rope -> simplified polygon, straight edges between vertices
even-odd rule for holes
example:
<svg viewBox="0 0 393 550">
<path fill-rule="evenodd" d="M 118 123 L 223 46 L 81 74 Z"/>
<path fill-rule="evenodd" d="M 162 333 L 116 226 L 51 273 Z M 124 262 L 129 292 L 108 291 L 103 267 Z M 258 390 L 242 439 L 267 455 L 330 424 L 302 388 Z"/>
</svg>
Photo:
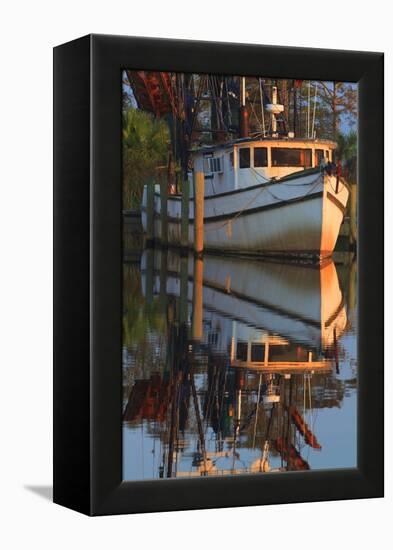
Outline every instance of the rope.
<svg viewBox="0 0 393 550">
<path fill-rule="evenodd" d="M 332 186 L 330 179 L 330 177 L 328 181 L 330 187 L 333 192 L 334 195 L 336 195 L 340 193 L 341 192 L 339 186 L 337 187 L 337 191 L 336 193 L 336 188 Z M 342 185 L 341 190 L 346 186 Z M 340 185 L 341 178 L 339 178 L 339 183 Z"/>
<path fill-rule="evenodd" d="M 311 193 L 315 188 L 319 182 L 320 178 L 321 178 L 321 174 L 318 174 L 317 178 L 314 180 L 308 183 L 300 184 L 285 184 L 287 183 L 283 182 L 280 184 L 293 187 L 302 185 L 303 186 L 308 185 L 306 186 L 312 185 L 312 186 L 307 192 L 304 196 L 304 197 Z M 267 190 L 270 195 L 274 198 L 279 201 L 286 202 L 286 199 L 284 199 L 275 195 L 267 186 L 266 188 Z M 252 173 L 257 182 L 258 181 L 256 175 L 259 175 L 258 174 L 255 170 L 255 175 L 253 172 Z M 277 183 L 280 183 L 280 180 L 277 180 Z M 252 172 L 254 169 L 252 167 Z"/>
<path fill-rule="evenodd" d="M 211 228 L 205 228 L 205 232 L 218 230 L 227 225 L 238 218 L 244 211 L 245 210 L 259 197 L 266 188 L 264 186 L 252 199 L 245 204 L 241 210 L 236 213 L 233 217 L 226 221 L 221 224 L 220 226 Z"/>
<path fill-rule="evenodd" d="M 241 210 L 236 213 L 233 217 L 227 220 L 220 225 L 215 227 L 209 228 L 205 228 L 205 232 L 216 231 L 222 228 L 236 220 L 265 190 L 278 202 L 287 203 L 288 201 L 275 195 L 275 194 L 271 192 L 268 186 L 263 186 L 253 198 L 245 204 Z M 301 198 L 308 196 L 315 188 L 319 182 L 322 174 L 318 174 L 317 178 L 308 184 L 301 184 L 304 185 L 310 185 L 314 184 Z M 253 173 L 255 179 L 257 177 Z"/>
</svg>

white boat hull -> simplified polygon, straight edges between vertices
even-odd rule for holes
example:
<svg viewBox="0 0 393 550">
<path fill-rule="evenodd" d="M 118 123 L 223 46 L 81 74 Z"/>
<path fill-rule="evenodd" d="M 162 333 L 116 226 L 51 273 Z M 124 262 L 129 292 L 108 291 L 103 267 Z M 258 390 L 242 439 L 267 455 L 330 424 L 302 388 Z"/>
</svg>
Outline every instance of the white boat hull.
<svg viewBox="0 0 393 550">
<path fill-rule="evenodd" d="M 204 248 L 208 250 L 234 252 L 249 254 L 309 256 L 320 258 L 328 257 L 333 254 L 349 195 L 349 187 L 341 178 L 337 186 L 337 178 L 312 170 L 305 173 L 299 173 L 279 181 L 247 187 L 237 190 L 205 197 L 204 206 Z M 181 198 L 177 196 L 168 196 L 168 243 L 177 246 L 181 244 Z M 159 193 L 156 193 L 154 203 L 155 217 L 154 232 L 159 240 L 161 233 L 161 203 Z M 189 205 L 189 225 L 188 246 L 193 247 L 194 225 L 193 199 Z M 142 212 L 142 223 L 146 228 L 146 191 L 145 189 Z"/>
<path fill-rule="evenodd" d="M 272 263 L 222 256 L 206 255 L 203 260 L 202 279 L 202 300 L 205 313 L 209 318 L 211 326 L 219 327 L 221 351 L 227 350 L 232 336 L 232 327 L 235 320 L 237 325 L 237 337 L 243 340 L 258 339 L 264 332 L 277 335 L 318 350 L 325 350 L 333 345 L 335 338 L 339 339 L 346 327 L 347 319 L 343 297 L 334 263 L 330 260 L 322 267 L 314 267 L 291 263 L 286 264 Z M 166 253 L 151 249 L 143 255 L 141 265 L 143 291 L 146 296 L 147 253 L 154 254 L 151 264 L 152 274 L 153 293 L 180 297 L 181 287 L 181 257 L 173 251 Z M 192 254 L 187 261 L 187 286 L 186 295 L 189 303 L 193 304 L 194 296 L 195 268 Z M 165 269 L 162 269 L 162 254 L 166 254 Z M 161 277 L 165 273 L 165 280 Z"/>
</svg>

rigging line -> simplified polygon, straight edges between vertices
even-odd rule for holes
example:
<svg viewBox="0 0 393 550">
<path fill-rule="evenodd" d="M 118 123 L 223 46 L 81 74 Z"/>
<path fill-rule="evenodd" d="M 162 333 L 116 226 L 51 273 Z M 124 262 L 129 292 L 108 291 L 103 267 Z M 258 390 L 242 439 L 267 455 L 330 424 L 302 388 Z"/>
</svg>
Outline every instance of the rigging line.
<svg viewBox="0 0 393 550">
<path fill-rule="evenodd" d="M 259 379 L 258 391 L 257 398 L 257 405 L 255 421 L 254 427 L 253 442 L 253 450 L 255 447 L 256 431 L 257 427 L 258 413 L 259 409 L 260 393 L 262 377 L 262 374 L 260 374 Z"/>
<path fill-rule="evenodd" d="M 193 114 L 192 112 L 191 127 L 191 135 L 194 129 L 195 122 L 197 119 L 200 102 L 200 100 L 205 80 L 205 76 L 203 75 L 199 78 L 197 94 L 196 100 L 194 97 Z"/>
<path fill-rule="evenodd" d="M 304 197 L 311 193 L 315 188 L 319 182 L 320 178 L 320 174 L 319 174 L 316 179 L 311 182 L 311 183 L 306 185 L 311 185 L 315 183 L 312 188 L 308 190 L 306 194 L 302 195 L 302 197 Z M 287 199 L 282 198 L 277 196 L 266 186 L 267 192 L 274 198 L 278 201 L 283 202 L 287 202 Z M 259 175 L 258 174 L 255 170 L 255 175 L 253 172 L 254 168 L 251 168 L 251 172 L 254 176 L 254 177 L 258 182 L 256 175 Z M 278 181 L 277 179 L 277 183 L 280 183 L 279 179 Z M 286 185 L 284 181 L 283 183 L 281 184 Z M 296 185 L 291 185 L 294 186 Z"/>
<path fill-rule="evenodd" d="M 249 201 L 245 204 L 241 210 L 239 211 L 231 218 L 222 223 L 221 225 L 210 228 L 205 227 L 204 231 L 207 232 L 212 231 L 216 231 L 222 228 L 236 220 L 263 192 L 267 190 L 270 195 L 279 202 L 282 202 L 284 205 L 288 201 L 279 197 L 275 195 L 269 190 L 267 186 L 263 186 L 259 192 Z M 320 176 L 314 180 L 315 184 L 306 194 L 302 195 L 302 198 L 305 197 L 313 191 L 319 182 Z"/>
<path fill-rule="evenodd" d="M 210 77 L 209 76 L 210 80 L 211 91 L 213 95 L 213 100 L 215 104 L 216 108 L 216 117 L 217 121 L 221 127 L 221 129 L 226 129 L 222 116 L 222 113 L 218 102 L 218 98 L 217 94 L 219 90 L 218 89 L 218 83 L 216 86 L 214 78 L 218 78 L 216 77 Z"/>
<path fill-rule="evenodd" d="M 217 76 L 216 78 L 216 82 L 217 90 L 219 101 L 220 108 L 219 109 L 219 115 L 221 122 L 222 127 L 226 130 L 227 130 L 223 116 L 223 111 L 222 113 L 223 107 L 223 81 L 221 76 L 220 81 L 220 83 Z"/>
<path fill-rule="evenodd" d="M 311 137 L 310 136 L 310 110 L 311 92 L 311 81 L 309 81 L 308 84 L 308 92 L 307 111 L 307 138 Z"/>
<path fill-rule="evenodd" d="M 314 100 L 313 111 L 312 128 L 311 136 L 313 139 L 314 133 L 315 120 L 316 112 L 316 107 L 317 89 L 317 84 L 315 84 L 315 91 Z"/>
<path fill-rule="evenodd" d="M 228 85 L 227 81 L 227 77 L 224 77 L 224 81 L 226 90 L 227 108 L 228 120 L 228 126 L 229 128 L 232 124 L 232 115 L 230 106 L 229 95 Z"/>
<path fill-rule="evenodd" d="M 214 102 L 216 111 L 215 116 L 217 125 L 219 125 L 219 116 L 218 111 L 219 111 L 216 99 L 216 93 L 214 87 L 214 83 L 213 76 L 209 75 L 207 76 L 208 80 L 208 84 L 212 103 Z M 212 117 L 212 113 L 210 110 L 210 120 L 211 126 L 213 122 Z M 212 104 L 211 107 L 212 109 Z"/>
<path fill-rule="evenodd" d="M 220 84 L 219 88 L 220 92 L 220 112 L 223 126 L 225 126 L 223 111 L 224 101 L 223 97 L 224 93 L 224 80 L 222 77 L 220 80 Z"/>
<path fill-rule="evenodd" d="M 215 390 L 216 378 L 215 380 L 216 373 L 214 372 L 212 381 L 208 392 L 205 410 L 204 424 L 205 426 L 205 433 L 207 432 L 209 421 Z"/>
<path fill-rule="evenodd" d="M 225 368 L 224 379 L 221 401 L 220 406 L 220 414 L 219 416 L 220 426 L 221 428 L 221 423 L 223 411 L 223 405 L 225 394 L 226 383 L 227 377 L 227 368 Z"/>
<path fill-rule="evenodd" d="M 261 131 L 263 131 L 262 123 L 257 114 L 254 107 L 253 103 L 249 103 L 251 104 L 252 113 L 254 114 L 257 121 L 259 125 Z"/>
<path fill-rule="evenodd" d="M 281 180 L 287 176 L 283 176 L 282 178 L 278 178 L 274 180 L 265 178 L 263 175 L 258 172 L 257 171 L 254 167 L 250 166 L 249 169 L 253 171 L 255 173 L 255 177 L 258 178 L 263 178 L 264 181 L 259 181 L 259 183 L 268 183 L 270 182 L 279 183 L 284 186 L 289 187 L 293 187 L 308 186 L 313 184 L 316 180 L 312 180 L 311 182 L 300 183 L 292 184 Z M 316 179 L 318 179 L 319 178 L 321 174 L 319 173 Z M 298 174 L 301 175 L 301 173 L 299 170 Z"/>
<path fill-rule="evenodd" d="M 266 429 L 265 436 L 265 442 L 269 442 L 270 434 L 272 429 L 273 421 L 273 417 L 275 410 L 275 403 L 273 403 L 270 411 L 270 415 Z M 261 460 L 262 460 L 265 447 L 266 446 L 262 447 L 261 448 Z M 278 425 L 279 423 L 279 417 L 278 419 Z"/>
<path fill-rule="evenodd" d="M 254 91 L 254 94 L 252 100 L 251 99 L 248 101 L 251 106 L 253 107 L 256 102 L 255 99 L 258 92 L 258 91 L 257 87 Z M 254 109 L 254 113 L 259 123 L 261 123 L 260 122 L 256 114 L 255 110 Z"/>
<path fill-rule="evenodd" d="M 315 412 L 313 414 L 311 423 L 312 427 L 312 432 L 315 433 L 315 427 L 318 417 L 318 413 L 319 413 L 318 409 L 315 409 Z"/>
<path fill-rule="evenodd" d="M 266 190 L 266 187 L 263 187 L 251 200 L 247 202 L 245 206 L 239 211 L 233 217 L 226 221 L 221 224 L 220 226 L 211 228 L 205 228 L 205 232 L 218 230 L 223 227 L 230 223 L 239 217 L 244 211 L 246 209 L 251 205 L 262 192 Z"/>
<path fill-rule="evenodd" d="M 329 177 L 328 182 L 330 187 L 334 195 L 336 195 L 340 193 L 343 189 L 345 187 L 343 183 L 341 189 L 340 191 L 339 185 L 336 192 L 336 188 L 332 186 L 330 179 Z M 339 176 L 339 183 L 341 182 L 341 178 Z"/>
<path fill-rule="evenodd" d="M 220 410 L 219 405 L 219 391 L 221 376 L 221 372 L 220 367 L 218 367 L 217 382 L 217 383 L 214 402 L 215 402 L 215 413 L 218 420 L 219 417 Z M 217 431 L 217 436 L 219 435 L 219 428 Z M 217 437 L 216 438 L 216 444 L 217 442 Z"/>
<path fill-rule="evenodd" d="M 260 77 L 259 79 L 259 83 L 260 99 L 261 107 L 262 123 L 263 133 L 263 137 L 265 137 L 265 129 L 264 110 L 263 97 L 262 82 Z"/>
<path fill-rule="evenodd" d="M 200 416 L 199 403 L 195 385 L 193 367 L 191 367 L 190 374 L 189 373 L 192 396 L 194 404 L 195 412 L 199 434 L 200 446 L 204 463 L 205 476 L 207 473 L 207 460 L 205 444 L 205 440 Z"/>
</svg>

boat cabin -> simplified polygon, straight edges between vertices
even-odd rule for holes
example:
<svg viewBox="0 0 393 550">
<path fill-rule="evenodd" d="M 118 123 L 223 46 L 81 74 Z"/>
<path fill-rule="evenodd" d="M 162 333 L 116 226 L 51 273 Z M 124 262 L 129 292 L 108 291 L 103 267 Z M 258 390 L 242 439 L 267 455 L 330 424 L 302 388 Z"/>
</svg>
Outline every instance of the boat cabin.
<svg viewBox="0 0 393 550">
<path fill-rule="evenodd" d="M 328 140 L 286 139 L 275 139 L 271 138 L 257 139 L 246 138 L 231 142 L 203 148 L 193 151 L 191 155 L 194 165 L 194 171 L 202 171 L 205 176 L 205 196 L 212 195 L 221 192 L 244 188 L 269 181 L 273 178 L 281 178 L 290 174 L 319 166 L 323 162 L 333 161 L 333 151 L 337 145 L 333 142 Z"/>
<path fill-rule="evenodd" d="M 240 340 L 232 341 L 231 352 L 231 366 L 236 367 L 243 367 L 252 370 L 257 370 L 291 372 L 311 370 L 331 370 L 332 362 L 321 357 L 316 353 L 314 349 L 310 349 L 298 344 L 277 336 L 268 336 L 264 338 L 255 340 Z"/>
</svg>

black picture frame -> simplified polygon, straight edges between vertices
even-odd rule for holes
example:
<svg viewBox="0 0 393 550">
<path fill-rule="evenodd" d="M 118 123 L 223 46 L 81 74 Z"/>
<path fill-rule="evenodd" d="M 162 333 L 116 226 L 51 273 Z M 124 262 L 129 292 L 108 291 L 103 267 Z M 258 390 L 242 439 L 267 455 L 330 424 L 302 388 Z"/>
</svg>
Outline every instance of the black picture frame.
<svg viewBox="0 0 393 550">
<path fill-rule="evenodd" d="M 90 35 L 54 48 L 54 502 L 89 515 L 115 514 L 378 497 L 383 496 L 384 475 L 383 418 L 383 59 L 383 53 L 361 52 L 97 35 Z M 358 336 L 359 377 L 358 410 L 358 468 L 259 475 L 122 482 L 121 380 L 122 304 L 121 141 L 121 72 L 123 68 L 188 72 L 253 75 L 260 74 L 277 77 L 358 82 L 359 95 L 359 135 Z"/>
</svg>

